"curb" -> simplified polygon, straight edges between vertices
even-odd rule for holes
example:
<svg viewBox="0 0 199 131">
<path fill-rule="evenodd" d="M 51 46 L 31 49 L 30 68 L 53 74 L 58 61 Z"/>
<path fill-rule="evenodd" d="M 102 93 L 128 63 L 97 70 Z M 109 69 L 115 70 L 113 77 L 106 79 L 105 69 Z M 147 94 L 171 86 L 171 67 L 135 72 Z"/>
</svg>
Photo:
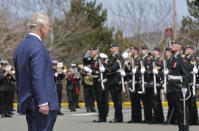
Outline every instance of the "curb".
<svg viewBox="0 0 199 131">
<path fill-rule="evenodd" d="M 123 102 L 123 107 L 130 107 L 131 106 L 131 102 Z M 168 107 L 168 102 L 162 102 L 162 106 L 164 107 Z M 61 107 L 68 107 L 68 103 L 61 103 Z M 85 107 L 85 103 L 79 103 L 80 108 L 81 107 Z M 113 102 L 109 102 L 109 106 L 112 107 L 113 107 Z M 13 103 L 14 107 L 17 107 L 17 103 Z M 199 107 L 199 102 L 197 102 L 197 107 Z M 95 103 L 95 107 L 97 104 L 98 103 Z"/>
</svg>

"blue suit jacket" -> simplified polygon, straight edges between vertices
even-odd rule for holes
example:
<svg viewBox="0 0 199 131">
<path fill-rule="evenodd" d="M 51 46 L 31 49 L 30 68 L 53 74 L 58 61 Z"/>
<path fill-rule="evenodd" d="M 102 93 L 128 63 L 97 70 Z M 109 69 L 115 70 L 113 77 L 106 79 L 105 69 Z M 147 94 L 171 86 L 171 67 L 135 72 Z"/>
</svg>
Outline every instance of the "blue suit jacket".
<svg viewBox="0 0 199 131">
<path fill-rule="evenodd" d="M 39 109 L 38 105 L 48 102 L 49 108 L 51 110 L 56 110 L 59 108 L 57 92 L 56 87 L 56 85 L 54 81 L 54 75 L 52 67 L 52 62 L 50 57 L 47 51 L 41 41 L 36 37 L 32 35 L 28 35 L 20 44 L 15 51 L 14 56 L 14 64 L 16 72 L 17 85 L 19 90 L 18 91 L 18 112 L 20 113 L 24 113 L 28 109 L 32 109 L 30 110 L 35 111 Z"/>
</svg>

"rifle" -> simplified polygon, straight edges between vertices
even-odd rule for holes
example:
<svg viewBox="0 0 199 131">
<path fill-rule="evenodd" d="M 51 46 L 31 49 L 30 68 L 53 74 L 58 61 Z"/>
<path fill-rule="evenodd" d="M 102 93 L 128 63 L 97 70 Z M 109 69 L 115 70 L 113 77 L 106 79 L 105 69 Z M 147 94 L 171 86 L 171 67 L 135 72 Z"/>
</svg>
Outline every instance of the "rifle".
<svg viewBox="0 0 199 131">
<path fill-rule="evenodd" d="M 105 90 L 105 87 L 103 81 L 103 73 L 104 72 L 100 71 L 100 78 L 101 82 L 102 90 Z M 99 66 L 102 67 L 101 58 L 99 56 L 98 60 Z"/>
<path fill-rule="evenodd" d="M 193 96 L 195 96 L 195 92 L 196 82 L 196 75 L 197 74 L 193 73 L 193 83 L 192 88 Z M 196 61 L 194 61 L 194 67 L 192 68 L 196 68 Z"/>
<path fill-rule="evenodd" d="M 163 86 L 164 90 L 165 95 L 167 91 L 167 75 L 164 74 L 164 84 Z M 165 58 L 163 61 L 163 66 L 165 72 L 167 69 L 167 64 Z"/>
<path fill-rule="evenodd" d="M 144 73 L 141 74 L 142 82 L 142 93 L 145 93 L 145 89 L 144 80 Z M 145 68 L 144 67 L 142 59 L 140 62 L 141 66 L 140 70 L 141 69 Z"/>
<path fill-rule="evenodd" d="M 122 87 L 124 94 L 126 91 L 124 81 L 124 77 L 122 75 L 121 77 Z M 124 70 L 122 68 L 121 62 L 117 62 L 119 63 L 120 70 Z"/>
<path fill-rule="evenodd" d="M 133 73 L 133 69 L 137 68 L 135 66 L 134 58 L 132 58 L 132 91 L 134 94 L 135 90 L 135 73 Z"/>
<path fill-rule="evenodd" d="M 157 91 L 156 82 L 157 84 L 156 79 L 156 74 L 153 74 L 154 84 L 154 93 L 156 96 L 157 93 Z M 153 70 L 156 69 L 154 60 L 153 63 Z"/>
</svg>

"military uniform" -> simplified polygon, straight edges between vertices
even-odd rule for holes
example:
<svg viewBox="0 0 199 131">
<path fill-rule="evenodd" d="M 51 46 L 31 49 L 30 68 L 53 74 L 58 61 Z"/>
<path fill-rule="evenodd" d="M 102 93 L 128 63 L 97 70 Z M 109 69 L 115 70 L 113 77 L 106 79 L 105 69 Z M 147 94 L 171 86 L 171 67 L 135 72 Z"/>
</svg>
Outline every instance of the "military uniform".
<svg viewBox="0 0 199 131">
<path fill-rule="evenodd" d="M 154 92 L 153 87 L 153 72 L 152 74 L 153 66 L 153 60 L 151 55 L 148 54 L 142 57 L 143 66 L 145 67 L 144 79 L 145 83 L 144 82 L 145 88 L 145 93 L 143 94 L 142 95 L 141 99 L 143 103 L 144 109 L 144 121 L 142 122 L 146 123 L 150 123 L 151 122 L 153 117 L 152 114 L 152 104 Z"/>
<path fill-rule="evenodd" d="M 159 57 L 155 58 L 154 59 L 155 67 L 158 71 L 158 74 L 156 76 L 156 84 L 157 94 L 154 94 L 154 96 L 152 104 L 153 105 L 152 107 L 154 111 L 153 118 L 152 124 L 153 123 L 162 123 L 164 122 L 164 118 L 163 111 L 162 102 L 160 98 L 160 93 L 162 84 L 163 74 L 162 69 L 163 71 L 163 62 L 161 58 Z"/>
<path fill-rule="evenodd" d="M 62 92 L 63 88 L 62 81 L 65 77 L 65 74 L 63 73 L 58 73 L 57 70 L 53 69 L 54 71 L 54 79 L 56 84 L 58 96 L 59 106 L 58 115 L 63 115 L 60 110 L 61 106 L 62 96 Z"/>
<path fill-rule="evenodd" d="M 165 124 L 177 124 L 177 116 L 176 115 L 177 113 L 173 105 L 174 105 L 174 101 L 173 103 L 172 98 L 169 97 L 171 96 L 166 93 L 166 96 L 168 104 L 168 108 L 167 117 L 165 121 Z M 171 56 L 166 59 L 167 63 L 167 68 L 170 69 L 171 63 L 170 63 L 172 59 L 172 56 Z M 167 86 L 168 88 L 168 85 Z"/>
<path fill-rule="evenodd" d="M 5 75 L 5 71 L 4 69 L 0 69 L 0 109 L 1 117 L 10 117 L 12 116 L 8 113 L 10 113 L 12 109 L 9 108 L 11 108 L 9 92 L 10 91 L 9 88 L 9 84 L 8 73 L 5 77 L 4 73 Z"/>
<path fill-rule="evenodd" d="M 186 125 L 184 125 L 183 105 L 181 88 L 187 88 L 188 86 L 188 73 L 186 69 L 186 64 L 187 64 L 185 60 L 183 60 L 183 56 L 179 53 L 176 53 L 175 56 L 173 56 L 169 63 L 170 64 L 169 69 L 168 79 L 167 94 L 170 99 L 172 99 L 169 101 L 173 101 L 172 105 L 176 111 L 178 119 L 178 121 L 179 131 L 189 131 L 189 117 L 187 105 L 185 108 L 186 110 Z"/>
<path fill-rule="evenodd" d="M 130 123 L 135 123 L 140 122 L 142 121 L 141 104 L 141 95 L 137 92 L 141 91 L 140 83 L 138 82 L 142 81 L 139 79 L 141 78 L 140 75 L 140 58 L 137 56 L 136 56 L 133 58 L 130 59 L 134 59 L 135 69 L 136 67 L 135 82 L 135 92 L 130 91 L 131 108 L 131 120 L 127 122 Z M 126 74 L 127 74 L 125 79 L 128 81 L 130 81 L 129 85 L 128 83 L 129 89 L 130 87 L 132 91 L 132 66 L 129 68 L 126 67 L 125 70 Z"/>
<path fill-rule="evenodd" d="M 78 89 L 76 80 L 77 81 L 81 78 L 79 77 L 75 77 L 75 74 L 73 73 L 66 73 L 67 83 L 66 88 L 68 100 L 68 105 L 69 103 L 68 107 L 70 111 L 76 111 L 76 95 L 79 94 L 79 90 Z"/>
<path fill-rule="evenodd" d="M 120 72 L 116 72 L 120 69 L 119 62 L 122 64 L 123 62 L 123 60 L 120 54 L 118 53 L 116 53 L 112 55 L 108 58 L 108 61 L 104 64 L 106 71 L 106 76 L 108 80 L 107 85 L 107 87 L 110 92 L 112 99 L 112 100 L 114 104 L 115 111 L 114 120 L 109 122 L 123 122 L 122 105 L 122 92 L 121 77 Z"/>
<path fill-rule="evenodd" d="M 191 93 L 191 97 L 189 99 L 187 103 L 189 111 L 189 115 L 190 119 L 189 118 L 190 125 L 198 125 L 198 114 L 196 102 L 196 96 L 193 96 L 193 88 L 192 90 L 193 82 L 193 76 L 192 71 L 194 66 L 194 62 L 196 62 L 196 61 L 196 57 L 192 55 L 188 55 L 183 59 L 186 60 L 187 64 L 187 66 L 186 66 L 189 73 L 190 71 L 190 75 L 188 76 L 191 76 L 187 78 L 189 78 L 189 85 Z M 197 67 L 197 63 L 196 63 L 196 67 Z"/>
<path fill-rule="evenodd" d="M 96 77 L 93 77 L 93 88 L 95 92 L 96 102 L 97 100 L 97 106 L 99 114 L 99 118 L 98 120 L 94 120 L 94 122 L 106 122 L 107 115 L 108 111 L 108 93 L 106 89 L 104 90 L 102 89 L 100 77 L 99 65 L 99 61 L 100 57 L 98 56 L 97 55 L 94 59 L 93 57 L 91 63 L 92 75 Z"/>
<path fill-rule="evenodd" d="M 93 86 L 91 86 L 85 83 L 83 79 L 82 83 L 83 87 L 84 98 L 85 100 L 86 111 L 89 112 L 96 112 L 94 103 L 95 101 L 95 92 L 93 88 Z M 83 60 L 83 64 L 84 66 L 88 66 L 90 67 L 92 59 L 89 55 L 88 57 L 84 57 Z M 81 74 L 83 78 L 87 76 L 87 73 L 85 72 L 81 72 Z"/>
</svg>

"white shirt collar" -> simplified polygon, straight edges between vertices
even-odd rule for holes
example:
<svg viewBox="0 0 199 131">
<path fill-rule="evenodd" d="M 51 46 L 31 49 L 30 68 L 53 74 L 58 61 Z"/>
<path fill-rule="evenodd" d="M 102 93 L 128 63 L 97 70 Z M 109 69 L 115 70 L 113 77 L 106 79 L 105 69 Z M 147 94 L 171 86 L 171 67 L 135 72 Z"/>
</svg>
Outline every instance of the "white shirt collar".
<svg viewBox="0 0 199 131">
<path fill-rule="evenodd" d="M 32 35 L 36 37 L 41 41 L 41 37 L 38 35 L 34 33 L 29 33 L 29 35 Z"/>
</svg>

